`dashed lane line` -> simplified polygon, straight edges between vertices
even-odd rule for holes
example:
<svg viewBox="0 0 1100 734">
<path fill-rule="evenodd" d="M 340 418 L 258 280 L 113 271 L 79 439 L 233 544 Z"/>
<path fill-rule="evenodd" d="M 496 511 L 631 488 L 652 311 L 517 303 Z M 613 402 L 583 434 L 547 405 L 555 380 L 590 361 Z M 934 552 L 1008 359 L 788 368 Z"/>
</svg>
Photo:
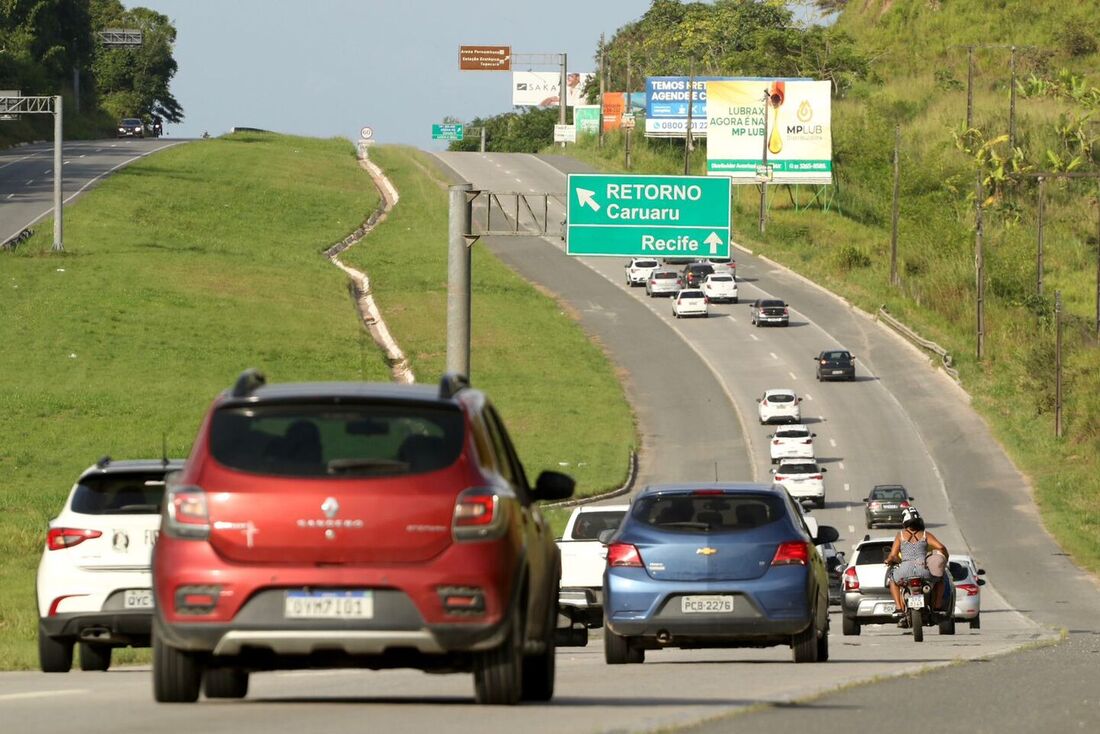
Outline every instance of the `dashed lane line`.
<svg viewBox="0 0 1100 734">
<path fill-rule="evenodd" d="M 90 693 L 90 689 L 62 689 L 58 690 L 45 690 L 6 694 L 0 694 L 0 702 L 12 700 L 17 700 L 41 698 L 63 695 L 78 695 Z"/>
</svg>

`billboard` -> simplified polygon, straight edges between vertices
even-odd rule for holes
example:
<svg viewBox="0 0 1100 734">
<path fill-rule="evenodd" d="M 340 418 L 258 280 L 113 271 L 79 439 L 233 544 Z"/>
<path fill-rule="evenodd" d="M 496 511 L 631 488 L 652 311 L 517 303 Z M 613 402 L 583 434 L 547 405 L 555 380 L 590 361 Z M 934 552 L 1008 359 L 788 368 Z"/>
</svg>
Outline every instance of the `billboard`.
<svg viewBox="0 0 1100 734">
<path fill-rule="evenodd" d="M 772 183 L 832 184 L 831 105 L 831 83 L 827 81 L 790 80 L 708 81 L 706 112 L 708 122 L 707 175 L 728 176 L 735 183 L 757 183 L 763 165 L 770 166 Z M 765 154 L 765 127 L 767 132 L 767 150 Z"/>
<path fill-rule="evenodd" d="M 629 110 L 636 111 L 644 107 L 644 95 L 640 92 L 627 93 L 619 92 L 605 92 L 603 96 L 603 118 L 605 131 L 616 130 L 620 129 L 622 116 Z"/>
<path fill-rule="evenodd" d="M 598 135 L 599 131 L 600 113 L 600 107 L 597 105 L 578 105 L 574 107 L 574 115 L 573 120 L 578 135 Z"/>
<path fill-rule="evenodd" d="M 685 137 L 687 126 L 690 76 L 668 76 L 666 77 L 646 77 L 645 106 L 646 111 L 645 134 L 649 137 Z M 707 132 L 706 107 L 706 82 L 727 79 L 726 77 L 695 77 L 692 111 L 692 137 L 705 137 Z"/>
<path fill-rule="evenodd" d="M 559 106 L 560 72 L 551 72 L 513 71 L 512 102 L 513 106 L 554 107 Z M 588 79 L 594 75 L 590 72 L 571 72 L 566 75 L 568 92 L 566 98 L 567 106 L 575 106 L 586 102 L 582 92 Z"/>
</svg>

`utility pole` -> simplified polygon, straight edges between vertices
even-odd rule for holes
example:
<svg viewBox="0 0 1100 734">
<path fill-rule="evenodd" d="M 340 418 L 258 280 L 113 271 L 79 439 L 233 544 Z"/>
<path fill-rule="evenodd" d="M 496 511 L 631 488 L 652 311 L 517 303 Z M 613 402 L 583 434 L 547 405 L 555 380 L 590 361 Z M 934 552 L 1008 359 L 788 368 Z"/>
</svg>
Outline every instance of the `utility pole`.
<svg viewBox="0 0 1100 734">
<path fill-rule="evenodd" d="M 486 153 L 486 128 L 484 124 L 480 127 L 480 153 Z"/>
<path fill-rule="evenodd" d="M 968 69 L 967 92 L 967 102 L 966 125 L 968 130 L 973 129 L 973 84 L 974 66 L 973 61 L 974 45 L 968 47 Z"/>
<path fill-rule="evenodd" d="M 1010 99 L 1009 124 L 1009 138 L 1010 150 L 1014 151 L 1016 147 L 1016 110 L 1017 88 L 1016 53 L 1016 46 L 1012 45 L 1010 53 L 1010 66 L 1011 76 Z"/>
<path fill-rule="evenodd" d="M 626 107 L 623 113 L 632 115 L 631 102 L 632 97 L 631 76 L 631 51 L 628 47 L 627 52 L 626 87 Z M 625 132 L 625 166 L 626 170 L 631 170 L 631 147 L 633 128 L 628 126 Z"/>
<path fill-rule="evenodd" d="M 895 124 L 895 142 L 893 160 L 893 192 L 891 246 L 890 279 L 890 284 L 895 287 L 900 284 L 897 265 L 898 229 L 899 219 L 899 159 L 900 137 L 900 124 Z"/>
<path fill-rule="evenodd" d="M 567 114 L 566 110 L 567 106 L 568 89 L 567 84 L 567 55 L 564 51 L 560 56 L 561 61 L 559 91 L 559 124 L 564 125 L 567 123 Z M 563 149 L 567 146 L 563 140 L 560 145 Z"/>
<path fill-rule="evenodd" d="M 1055 433 L 1057 438 L 1061 438 L 1063 434 L 1062 419 L 1062 346 L 1063 342 L 1062 335 L 1062 302 L 1060 290 L 1056 290 L 1055 299 L 1056 340 L 1055 359 Z"/>
<path fill-rule="evenodd" d="M 472 201 L 470 195 L 473 185 L 466 183 L 449 186 L 448 272 L 446 370 L 470 377 L 471 295 L 471 258 L 470 247 L 473 243 L 466 240 L 470 235 Z"/>
<path fill-rule="evenodd" d="M 694 92 L 695 75 L 694 68 L 695 64 L 693 58 L 690 65 L 688 96 L 687 121 L 687 126 L 685 135 L 684 156 L 684 176 L 690 175 L 690 157 L 692 146 L 692 135 Z"/>
<path fill-rule="evenodd" d="M 984 303 L 984 269 L 982 212 L 984 195 L 983 190 L 981 169 L 977 171 L 976 190 L 976 232 L 975 253 L 977 309 L 977 359 L 980 363 L 984 357 L 985 324 Z"/>
<path fill-rule="evenodd" d="M 54 134 L 55 138 L 53 174 L 54 202 L 54 241 L 51 250 L 58 252 L 64 252 L 63 235 L 63 201 L 62 192 L 63 170 L 63 123 L 63 104 L 61 95 L 53 97 L 54 103 Z"/>
<path fill-rule="evenodd" d="M 601 33 L 599 45 L 600 53 L 599 68 L 599 115 L 598 138 L 598 147 L 602 149 L 604 142 L 604 97 L 606 90 L 606 55 L 604 34 Z"/>
<path fill-rule="evenodd" d="M 1043 282 L 1044 266 L 1043 262 L 1044 252 L 1045 206 L 1045 179 L 1043 176 L 1038 176 L 1037 233 L 1036 277 L 1037 295 L 1041 297 L 1043 294 Z"/>
</svg>

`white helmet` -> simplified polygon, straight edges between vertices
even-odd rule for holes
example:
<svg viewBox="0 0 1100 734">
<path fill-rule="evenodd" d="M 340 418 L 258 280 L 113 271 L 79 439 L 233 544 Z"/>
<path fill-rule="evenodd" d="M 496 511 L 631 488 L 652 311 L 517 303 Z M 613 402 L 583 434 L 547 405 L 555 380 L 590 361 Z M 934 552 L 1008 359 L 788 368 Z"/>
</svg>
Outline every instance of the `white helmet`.
<svg viewBox="0 0 1100 734">
<path fill-rule="evenodd" d="M 901 524 L 903 528 L 906 528 L 924 520 L 916 508 L 908 508 L 903 511 Z"/>
</svg>

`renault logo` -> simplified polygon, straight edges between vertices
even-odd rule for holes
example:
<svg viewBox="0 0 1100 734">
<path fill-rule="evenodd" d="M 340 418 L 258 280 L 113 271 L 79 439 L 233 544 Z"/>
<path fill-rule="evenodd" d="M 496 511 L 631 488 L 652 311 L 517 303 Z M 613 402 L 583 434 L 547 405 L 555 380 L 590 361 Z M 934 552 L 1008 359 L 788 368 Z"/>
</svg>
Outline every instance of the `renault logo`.
<svg viewBox="0 0 1100 734">
<path fill-rule="evenodd" d="M 696 554 L 699 555 L 708 556 L 716 554 L 718 551 L 717 549 L 709 547 L 704 547 L 696 550 Z"/>
<path fill-rule="evenodd" d="M 339 510 L 339 504 L 336 499 L 332 497 L 328 497 L 321 505 L 321 509 L 327 518 L 331 519 L 335 517 Z"/>
</svg>

